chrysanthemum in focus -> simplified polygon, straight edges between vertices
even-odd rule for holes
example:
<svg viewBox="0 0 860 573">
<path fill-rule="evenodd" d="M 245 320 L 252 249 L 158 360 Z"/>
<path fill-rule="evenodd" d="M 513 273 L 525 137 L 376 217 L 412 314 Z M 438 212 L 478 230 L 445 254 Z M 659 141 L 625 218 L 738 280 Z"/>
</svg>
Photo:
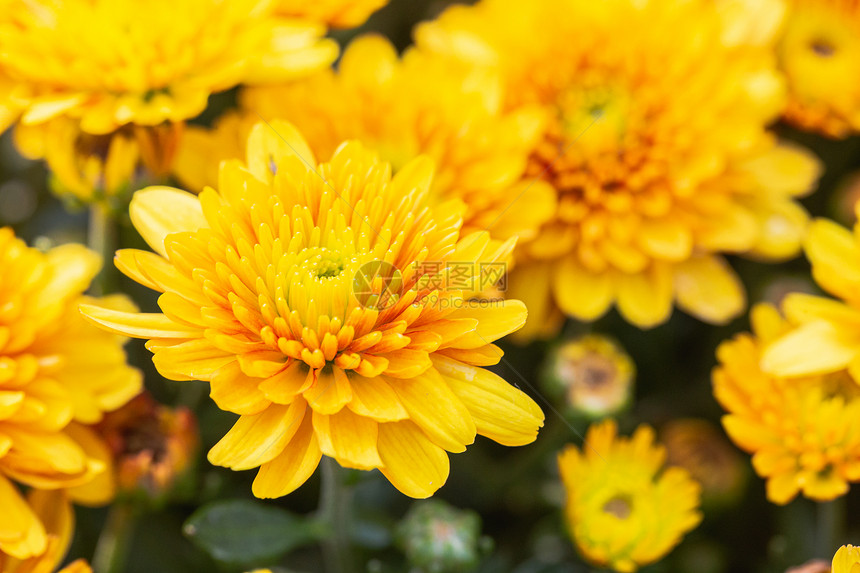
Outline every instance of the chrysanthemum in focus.
<svg viewBox="0 0 860 573">
<path fill-rule="evenodd" d="M 486 231 L 460 237 L 463 205 L 453 201 L 432 209 L 424 204 L 431 184 L 431 162 L 423 157 L 402 167 L 393 178 L 389 166 L 356 142 L 339 147 L 330 162 L 317 165 L 311 150 L 289 123 L 256 125 L 249 138 L 247 165 L 235 160 L 222 163 L 218 191 L 207 189 L 197 196 L 170 188 L 150 188 L 137 192 L 131 206 L 131 220 L 156 253 L 128 250 L 117 253 L 117 266 L 136 281 L 163 293 L 158 300 L 163 314 L 135 314 L 88 307 L 84 312 L 94 321 L 117 332 L 146 339 L 156 367 L 168 379 L 210 381 L 212 397 L 220 408 L 242 415 L 227 435 L 209 453 L 210 462 L 238 470 L 260 468 L 252 489 L 258 497 L 279 497 L 296 489 L 312 474 L 324 453 L 350 469 L 380 469 L 396 488 L 412 497 L 428 497 L 446 482 L 449 470 L 447 452 L 463 452 L 479 433 L 507 446 L 533 442 L 544 416 L 530 397 L 482 367 L 499 362 L 502 352 L 491 342 L 521 327 L 527 314 L 523 303 L 512 300 L 472 305 L 467 299 L 482 288 L 483 269 L 505 260 L 515 241 L 493 242 Z"/>
<path fill-rule="evenodd" d="M 179 131 L 174 127 L 204 111 L 210 95 L 238 85 L 285 81 L 326 67 L 337 56 L 337 44 L 325 38 L 326 24 L 313 18 L 278 15 L 273 12 L 276 3 L 263 0 L 154 0 L 144 5 L 106 0 L 0 0 L 0 133 L 13 122 L 19 123 L 21 150 L 30 157 L 47 159 L 57 178 L 75 194 L 81 181 L 94 186 L 86 200 L 99 200 L 98 194 L 117 194 L 117 186 L 109 179 L 131 174 L 126 165 L 133 160 L 131 151 L 116 146 L 136 147 L 142 167 L 158 177 L 170 169 Z M 68 138 L 83 146 L 69 146 Z"/>
<path fill-rule="evenodd" d="M 844 137 L 860 131 L 860 3 L 856 0 L 791 0 L 789 12 L 780 37 L 777 51 L 781 69 L 787 78 L 790 100 L 785 117 L 799 127 L 816 131 L 832 137 Z"/>
<path fill-rule="evenodd" d="M 559 466 L 567 495 L 565 516 L 573 539 L 583 556 L 591 562 L 621 572 L 631 572 L 644 565 L 658 561 L 680 542 L 683 536 L 698 525 L 702 518 L 699 511 L 700 487 L 685 470 L 675 467 L 665 467 L 666 449 L 654 443 L 654 432 L 649 426 L 640 426 L 631 438 L 617 437 L 617 425 L 612 419 L 590 426 L 581 451 L 570 445 L 559 455 Z"/>
<path fill-rule="evenodd" d="M 851 545 L 841 546 L 834 556 L 831 568 L 833 573 L 860 573 L 860 547 L 856 547 Z"/>
<path fill-rule="evenodd" d="M 10 479 L 36 489 L 70 488 L 70 495 L 77 501 L 97 503 L 107 501 L 113 493 L 109 483 L 104 481 L 108 460 L 104 445 L 86 425 L 98 422 L 104 412 L 119 407 L 140 391 L 142 380 L 140 372 L 128 366 L 123 348 L 124 339 L 93 327 L 80 316 L 77 305 L 82 302 L 127 310 L 134 308 L 128 300 L 119 296 L 94 299 L 81 295 L 101 266 L 98 256 L 80 245 L 64 245 L 45 253 L 29 248 L 6 227 L 0 230 L 0 405 L 0 505 L 3 515 L 0 525 L 0 551 L 20 559 L 40 554 L 47 543 L 44 531 Z"/>
<path fill-rule="evenodd" d="M 505 0 L 483 0 L 473 7 L 452 6 L 436 21 L 419 26 L 415 37 L 421 49 L 499 71 L 505 79 L 504 110 L 540 105 L 550 117 L 540 142 L 533 150 L 525 176 L 545 180 L 557 190 L 558 207 L 552 220 L 543 226 L 536 239 L 518 246 L 517 265 L 510 282 L 511 294 L 526 301 L 531 322 L 519 334 L 554 333 L 563 314 L 582 320 L 596 320 L 614 304 L 629 322 L 647 328 L 667 320 L 674 304 L 706 322 L 723 323 L 740 313 L 746 304 L 743 287 L 721 254 L 732 252 L 769 260 L 795 256 L 807 216 L 794 198 L 810 190 L 818 174 L 818 162 L 805 151 L 778 143 L 766 128 L 785 108 L 784 88 L 774 62 L 770 39 L 761 28 L 736 26 L 713 2 L 608 0 L 541 0 L 515 3 Z"/>
<path fill-rule="evenodd" d="M 44 550 L 37 555 L 26 559 L 19 559 L 5 552 L 0 544 L 0 573 L 52 573 L 61 563 L 71 541 L 74 525 L 73 511 L 66 494 L 62 491 L 30 490 L 25 503 L 28 510 L 32 512 L 44 530 L 47 540 Z M 62 569 L 59 573 L 91 573 L 90 567 L 81 559 Z M 0 536 L 4 530 L 0 525 Z M 10 508 L 4 507 L 4 511 Z"/>
<path fill-rule="evenodd" d="M 799 493 L 818 501 L 831 500 L 847 493 L 850 483 L 860 480 L 860 389 L 843 370 L 826 375 L 798 376 L 778 376 L 763 371 L 761 365 L 775 341 L 792 332 L 792 325 L 784 320 L 774 307 L 759 304 L 751 314 L 753 333 L 740 335 L 721 344 L 717 352 L 719 364 L 713 373 L 713 394 L 727 412 L 723 424 L 730 438 L 742 449 L 752 454 L 753 468 L 765 480 L 768 500 L 778 504 L 788 503 Z M 788 315 L 793 312 L 792 298 L 788 298 L 783 307 Z"/>
<path fill-rule="evenodd" d="M 489 230 L 494 238 L 532 237 L 539 226 L 553 215 L 554 193 L 544 182 L 535 183 L 522 180 L 529 152 L 539 138 L 542 118 L 535 108 L 509 113 L 500 113 L 500 84 L 495 76 L 480 70 L 462 70 L 441 59 L 410 51 L 400 60 L 390 42 L 378 36 L 366 36 L 354 41 L 345 52 L 337 72 L 327 70 L 306 79 L 281 86 L 253 88 L 243 92 L 241 112 L 226 114 L 213 131 L 192 127 L 186 135 L 177 163 L 177 173 L 189 189 L 197 190 L 217 182 L 217 158 L 242 158 L 250 127 L 261 119 L 287 119 L 302 132 L 316 155 L 329 158 L 342 141 L 354 139 L 375 150 L 397 170 L 422 153 L 432 158 L 437 166 L 431 193 L 436 200 L 460 198 L 467 206 L 463 231 Z"/>
</svg>

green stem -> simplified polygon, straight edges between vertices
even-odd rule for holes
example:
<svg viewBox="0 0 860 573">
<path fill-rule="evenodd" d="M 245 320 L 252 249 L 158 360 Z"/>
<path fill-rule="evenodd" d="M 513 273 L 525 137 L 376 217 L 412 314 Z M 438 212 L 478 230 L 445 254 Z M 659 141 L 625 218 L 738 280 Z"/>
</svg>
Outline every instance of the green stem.
<svg viewBox="0 0 860 573">
<path fill-rule="evenodd" d="M 833 555 L 841 544 L 846 514 L 845 495 L 832 501 L 817 504 L 816 511 L 817 528 L 815 553 L 817 557 L 827 559 Z"/>
<path fill-rule="evenodd" d="M 320 516 L 330 527 L 329 535 L 323 542 L 323 556 L 327 573 L 350 573 L 353 569 L 352 558 L 350 548 L 350 526 L 352 494 L 351 487 L 346 485 L 343 480 L 344 472 L 334 459 L 324 457 L 322 465 L 322 477 L 319 512 Z"/>
<path fill-rule="evenodd" d="M 134 529 L 135 515 L 134 509 L 129 503 L 117 502 L 110 509 L 107 521 L 98 539 L 93 560 L 93 569 L 95 573 L 123 573 L 125 569 L 126 559 L 132 534 Z"/>
<path fill-rule="evenodd" d="M 116 275 L 112 261 L 117 247 L 117 237 L 118 233 L 116 221 L 112 214 L 106 205 L 96 202 L 90 206 L 88 233 L 88 244 L 91 249 L 103 257 L 103 266 L 101 271 L 94 281 L 92 290 L 95 295 L 102 296 L 116 290 Z"/>
</svg>

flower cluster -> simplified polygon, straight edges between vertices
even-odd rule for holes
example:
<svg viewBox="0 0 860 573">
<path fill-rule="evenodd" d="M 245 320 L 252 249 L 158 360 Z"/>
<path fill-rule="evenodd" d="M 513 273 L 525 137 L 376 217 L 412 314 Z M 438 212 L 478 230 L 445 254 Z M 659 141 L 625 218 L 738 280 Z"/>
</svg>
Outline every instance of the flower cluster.
<svg viewBox="0 0 860 573">
<path fill-rule="evenodd" d="M 505 515 L 561 499 L 571 540 L 585 562 L 624 573 L 667 559 L 664 569 L 734 571 L 737 563 L 698 563 L 715 529 L 701 532 L 668 557 L 708 511 L 736 503 L 744 492 L 746 451 L 771 503 L 785 505 L 800 495 L 818 502 L 840 499 L 860 480 L 860 231 L 811 217 L 828 198 L 804 199 L 817 187 L 836 187 L 838 165 L 849 167 L 860 128 L 860 0 L 480 0 L 453 5 L 416 1 L 412 44 L 390 29 L 400 7 L 385 0 L 0 0 L 0 130 L 24 158 L 44 160 L 49 172 L 39 187 L 32 163 L 0 160 L 0 221 L 21 227 L 0 227 L 0 573 L 52 572 L 61 567 L 72 538 L 74 504 L 116 503 L 93 562 L 97 570 L 121 571 L 129 518 L 181 500 L 195 506 L 183 530 L 229 570 L 278 571 L 268 547 L 244 560 L 229 552 L 220 518 L 241 553 L 247 522 L 278 535 L 283 553 L 330 533 L 322 554 L 329 570 L 346 570 L 355 531 L 342 489 L 381 473 L 379 496 L 430 498 L 455 474 L 452 497 L 480 481 L 474 508 L 504 500 Z M 404 567 L 368 563 L 366 569 L 473 568 L 490 550 L 478 515 L 434 502 L 414 507 L 399 525 L 381 518 Z M 325 456 L 319 512 L 300 518 L 273 504 L 248 499 L 217 505 L 229 489 L 262 498 L 285 497 L 309 481 Z M 824 295 L 783 292 L 804 281 L 759 276 L 804 250 Z M 452 470 L 451 458 L 484 437 L 506 447 L 535 443 L 545 420 L 535 393 L 557 414 L 530 457 L 494 445 Z M 560 531 L 531 536 L 541 558 L 510 569 L 565 568 L 574 547 L 553 545 Z M 63 221 L 42 187 L 89 214 L 88 247 L 61 240 L 83 232 L 83 217 Z M 720 343 L 707 385 L 716 340 L 745 312 L 748 298 L 769 301 L 752 307 L 750 330 Z M 24 193 L 48 216 L 4 218 L 4 210 Z M 858 549 L 846 545 L 833 558 L 833 572 L 858 573 Z M 197 462 L 200 444 L 214 466 L 257 472 L 253 482 Z M 580 448 L 558 432 L 584 421 L 592 423 Z M 128 337 L 150 352 L 133 368 L 123 347 Z M 688 314 L 656 332 L 644 332 L 669 321 L 676 307 Z M 76 560 L 64 573 L 87 573 L 90 565 Z M 721 428 L 713 416 L 714 399 L 724 411 Z M 561 481 L 545 463 L 557 455 Z"/>
<path fill-rule="evenodd" d="M 78 312 L 80 302 L 104 308 L 131 310 L 135 307 L 122 295 L 93 299 L 82 294 L 100 267 L 100 257 L 80 245 L 64 245 L 44 253 L 26 246 L 8 227 L 0 231 L 0 339 L 0 502 L 4 516 L 0 534 L 0 564 L 5 557 L 23 560 L 44 554 L 54 542 L 40 517 L 40 507 L 51 505 L 44 496 L 55 495 L 41 490 L 66 490 L 70 499 L 83 503 L 98 504 L 111 500 L 113 487 L 110 475 L 110 457 L 102 441 L 89 426 L 101 420 L 103 413 L 120 407 L 141 390 L 142 374 L 126 364 L 122 337 L 106 333 L 88 324 Z M 26 502 L 15 482 L 30 488 L 31 503 Z"/>
</svg>

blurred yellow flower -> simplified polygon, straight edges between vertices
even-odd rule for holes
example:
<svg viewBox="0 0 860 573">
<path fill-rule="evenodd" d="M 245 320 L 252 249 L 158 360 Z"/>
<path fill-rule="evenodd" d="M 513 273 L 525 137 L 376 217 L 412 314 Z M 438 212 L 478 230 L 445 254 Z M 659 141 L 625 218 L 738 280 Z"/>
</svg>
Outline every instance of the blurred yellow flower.
<svg viewBox="0 0 860 573">
<path fill-rule="evenodd" d="M 0 5 L 0 67 L 9 80 L 0 84 L 8 88 L 0 97 L 23 111 L 20 120 L 23 125 L 39 124 L 56 117 L 65 116 L 80 120 L 81 130 L 91 134 L 106 134 L 128 123 L 153 126 L 165 122 L 181 122 L 203 112 L 210 94 L 231 88 L 237 84 L 285 80 L 325 66 L 335 58 L 338 49 L 332 41 L 321 39 L 326 29 L 321 23 L 272 16 L 272 3 L 264 0 L 152 0 L 142 10 L 140 5 L 104 0 L 1 0 Z"/>
<path fill-rule="evenodd" d="M 759 305 L 751 312 L 752 334 L 745 333 L 721 344 L 717 351 L 719 364 L 713 372 L 713 388 L 715 397 L 727 412 L 723 424 L 730 438 L 742 449 L 753 454 L 752 463 L 759 476 L 767 479 L 766 489 L 768 500 L 778 504 L 788 503 L 799 493 L 818 501 L 831 500 L 847 493 L 850 482 L 860 481 L 860 390 L 843 371 L 823 376 L 783 377 L 762 371 L 760 358 L 768 353 L 773 344 L 793 328 L 771 305 Z"/>
<path fill-rule="evenodd" d="M 169 173 L 182 122 L 203 112 L 211 95 L 245 83 L 251 84 L 284 81 L 324 68 L 337 57 L 337 43 L 325 38 L 324 14 L 277 15 L 275 3 L 267 0 L 152 0 L 144 6 L 110 0 L 0 0 L 0 131 L 18 121 L 16 142 L 27 157 L 46 159 L 58 183 L 56 191 L 90 202 L 123 195 L 134 182 L 135 169 L 141 164 L 152 177 Z M 329 17 L 363 6 L 366 2 L 338 2 Z"/>
<path fill-rule="evenodd" d="M 700 499 L 700 487 L 684 469 L 665 466 L 666 449 L 654 443 L 654 431 L 642 424 L 630 438 L 618 437 L 616 424 L 612 419 L 590 426 L 581 451 L 570 445 L 559 455 L 559 467 L 567 494 L 565 517 L 574 541 L 583 556 L 591 562 L 623 573 L 635 571 L 638 567 L 658 561 L 680 542 L 685 534 L 696 527 L 703 517 L 698 510 Z"/>
<path fill-rule="evenodd" d="M 804 251 L 812 266 L 813 277 L 822 288 L 843 301 L 799 293 L 790 294 L 784 300 L 782 308 L 788 320 L 796 326 L 770 345 L 763 356 L 762 366 L 765 371 L 779 376 L 802 376 L 835 373 L 846 369 L 856 382 L 860 383 L 860 224 L 854 226 L 854 233 L 829 220 L 819 219 L 812 223 L 804 243 Z"/>
<path fill-rule="evenodd" d="M 0 231 L 0 268 L 4 269 L 0 283 L 0 502 L 4 518 L 0 527 L 0 550 L 16 558 L 26 558 L 40 553 L 45 549 L 46 538 L 33 514 L 26 506 L 10 478 L 32 488 L 70 488 L 70 495 L 77 501 L 95 503 L 107 501 L 113 493 L 105 474 L 109 458 L 104 445 L 86 425 L 99 422 L 103 412 L 119 407 L 141 390 L 142 374 L 127 365 L 121 337 L 107 334 L 87 323 L 77 310 L 80 302 L 120 309 L 134 309 L 133 305 L 123 296 L 94 299 L 81 295 L 101 266 L 98 256 L 80 245 L 63 245 L 45 253 L 29 248 L 6 227 Z"/>
<path fill-rule="evenodd" d="M 365 36 L 353 42 L 344 54 L 337 72 L 328 70 L 309 78 L 281 86 L 255 88 L 244 91 L 242 111 L 226 114 L 212 131 L 197 127 L 189 128 L 176 163 L 177 173 L 189 189 L 196 191 L 217 182 L 217 159 L 242 158 L 250 127 L 261 119 L 287 119 L 302 132 L 316 156 L 329 157 L 344 140 L 356 139 L 376 151 L 397 170 L 422 153 L 430 156 L 437 165 L 431 195 L 438 200 L 461 198 L 467 207 L 463 232 L 489 230 L 494 238 L 533 237 L 538 227 L 552 216 L 555 205 L 553 190 L 543 182 L 533 184 L 522 180 L 528 155 L 540 136 L 542 117 L 534 108 L 508 113 L 500 113 L 500 86 L 496 77 L 478 70 L 464 71 L 438 59 L 410 51 L 400 60 L 394 47 L 380 36 Z"/>
<path fill-rule="evenodd" d="M 150 188 L 137 192 L 130 207 L 133 223 L 156 253 L 128 250 L 117 253 L 117 265 L 125 274 L 160 293 L 161 314 L 136 314 L 86 307 L 89 318 L 116 332 L 147 339 L 157 370 L 170 380 L 206 379 L 217 406 L 241 415 L 235 426 L 209 453 L 210 462 L 238 470 L 260 467 L 252 489 L 258 497 L 279 497 L 296 489 L 313 473 L 323 453 L 346 467 L 367 470 L 378 468 L 401 492 L 413 497 L 428 497 L 446 482 L 449 470 L 447 452 L 463 452 L 479 433 L 507 446 L 532 443 L 543 420 L 542 412 L 528 396 L 481 366 L 498 363 L 502 352 L 491 342 L 523 326 L 527 311 L 519 300 L 470 303 L 487 265 L 498 265 L 514 247 L 514 240 L 495 242 L 485 231 L 461 237 L 462 203 L 450 202 L 433 209 L 425 205 L 432 174 L 431 162 L 423 157 L 402 167 L 392 179 L 389 165 L 355 142 L 340 146 L 330 162 L 317 165 L 314 154 L 291 124 L 255 125 L 249 139 L 247 165 L 235 160 L 222 163 L 218 192 L 208 188 L 197 196 L 170 188 Z"/>
<path fill-rule="evenodd" d="M 789 13 L 780 38 L 777 50 L 780 66 L 787 79 L 790 100 L 786 114 L 787 119 L 802 128 L 814 130 L 833 137 L 845 137 L 860 131 L 860 3 L 856 0 L 791 0 Z"/>
<path fill-rule="evenodd" d="M 585 414 L 596 418 L 614 414 L 626 407 L 631 400 L 635 375 L 635 365 L 625 350 L 612 340 L 604 336 L 592 334 L 562 342 L 549 356 L 546 369 L 546 377 L 553 390 L 560 390 L 564 393 L 567 405 L 572 411 Z"/>
<path fill-rule="evenodd" d="M 841 546 L 834 556 L 831 568 L 833 573 L 860 573 L 860 547 L 856 547 L 851 545 Z"/>
<path fill-rule="evenodd" d="M 530 310 L 529 323 L 518 335 L 553 334 L 563 314 L 582 320 L 596 320 L 614 304 L 628 321 L 641 327 L 651 327 L 668 319 L 674 304 L 702 320 L 720 324 L 739 314 L 746 304 L 743 287 L 721 253 L 737 253 L 764 259 L 783 259 L 796 254 L 807 217 L 795 198 L 810 191 L 819 173 L 818 162 L 807 151 L 778 143 L 765 127 L 783 112 L 786 97 L 768 37 L 778 26 L 743 26 L 714 3 L 679 0 L 538 0 L 531 2 L 483 0 L 475 6 L 452 6 L 436 21 L 419 26 L 415 36 L 420 49 L 499 71 L 506 80 L 503 109 L 513 110 L 523 106 L 541 105 L 549 118 L 542 140 L 533 150 L 526 177 L 541 178 L 553 185 L 559 198 L 554 218 L 542 228 L 536 239 L 518 246 L 517 265 L 510 282 L 511 295 L 523 299 Z"/>
<path fill-rule="evenodd" d="M 0 538 L 0 573 L 50 573 L 56 570 L 63 558 L 71 541 L 74 525 L 73 511 L 66 494 L 61 490 L 34 490 L 29 491 L 25 506 L 33 515 L 47 541 L 44 549 L 37 555 L 24 559 L 19 559 L 5 552 Z M 91 569 L 82 559 L 63 569 L 58 573 L 91 573 Z M 0 525 L 0 536 L 4 534 Z"/>
<path fill-rule="evenodd" d="M 321 21 L 335 28 L 350 28 L 360 26 L 374 12 L 387 4 L 389 0 L 315 0 L 311 2 L 304 0 L 277 0 L 277 7 L 276 12 L 281 15 L 304 18 L 308 18 L 315 21 Z"/>
</svg>

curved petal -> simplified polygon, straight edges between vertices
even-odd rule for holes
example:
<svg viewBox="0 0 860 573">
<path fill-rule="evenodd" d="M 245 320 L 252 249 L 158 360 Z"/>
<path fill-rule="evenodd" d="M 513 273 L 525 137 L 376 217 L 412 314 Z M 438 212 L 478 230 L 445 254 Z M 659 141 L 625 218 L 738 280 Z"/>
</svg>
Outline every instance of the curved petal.
<svg viewBox="0 0 860 573">
<path fill-rule="evenodd" d="M 693 257 L 674 266 L 674 278 L 675 294 L 679 307 L 695 317 L 713 324 L 723 324 L 739 315 L 745 308 L 746 298 L 743 286 L 736 274 L 722 258 L 711 256 Z"/>
<path fill-rule="evenodd" d="M 432 495 L 447 481 L 450 469 L 448 457 L 445 451 L 431 442 L 417 425 L 409 421 L 379 424 L 378 450 L 384 466 L 380 470 L 392 484 L 402 493 L 413 498 L 426 498 Z"/>
<path fill-rule="evenodd" d="M 613 288 L 611 276 L 606 272 L 599 274 L 592 273 L 582 268 L 572 257 L 568 257 L 560 263 L 552 280 L 553 291 L 556 301 L 563 312 L 568 315 L 584 321 L 589 321 L 597 319 L 607 311 L 613 299 Z"/>
<path fill-rule="evenodd" d="M 456 395 L 451 390 L 444 379 L 435 369 L 431 368 L 421 375 L 410 379 L 387 380 L 409 414 L 411 420 L 437 445 L 451 452 L 463 452 L 468 444 L 474 443 L 476 428 L 469 411 Z"/>
<path fill-rule="evenodd" d="M 786 377 L 830 373 L 846 368 L 857 355 L 860 348 L 860 336 L 837 328 L 832 324 L 822 321 L 816 321 L 802 325 L 776 340 L 766 348 L 762 356 L 761 366 L 764 371 L 771 374 Z"/>
<path fill-rule="evenodd" d="M 257 414 L 242 416 L 231 429 L 209 452 L 207 457 L 211 464 L 238 470 L 244 470 L 254 468 L 272 460 L 280 454 L 298 430 L 307 410 L 307 404 L 302 400 L 296 400 L 289 406 L 273 404 Z"/>
<path fill-rule="evenodd" d="M 651 269 L 642 273 L 631 275 L 620 273 L 616 275 L 615 281 L 617 292 L 617 304 L 619 312 L 630 322 L 642 328 L 652 328 L 668 319 L 672 311 L 673 293 L 672 277 L 667 267 L 656 262 Z"/>
<path fill-rule="evenodd" d="M 169 234 L 181 232 L 195 231 L 208 227 L 199 200 L 195 195 L 169 187 L 151 186 L 134 193 L 129 209 L 129 213 L 132 223 L 150 247 L 165 258 L 168 256 L 164 246 L 164 240 Z"/>
<path fill-rule="evenodd" d="M 280 454 L 270 461 L 262 465 L 252 485 L 252 491 L 257 498 L 276 498 L 289 494 L 303 484 L 313 473 L 318 465 L 321 458 L 321 453 L 312 424 L 312 416 L 305 416 L 298 430 Z"/>
<path fill-rule="evenodd" d="M 543 426 L 544 414 L 538 405 L 526 394 L 497 375 L 484 369 L 468 365 L 452 359 L 436 355 L 434 359 L 434 366 L 442 375 L 453 392 L 463 403 L 469 411 L 473 419 L 478 433 L 506 446 L 521 446 L 532 442 L 536 439 L 539 428 Z"/>
<path fill-rule="evenodd" d="M 368 470 L 380 467 L 382 463 L 377 449 L 378 429 L 378 423 L 372 419 L 357 415 L 346 407 L 334 414 L 328 415 L 313 412 L 313 423 L 316 436 L 322 453 L 334 459 L 343 466 L 355 469 Z"/>
</svg>

